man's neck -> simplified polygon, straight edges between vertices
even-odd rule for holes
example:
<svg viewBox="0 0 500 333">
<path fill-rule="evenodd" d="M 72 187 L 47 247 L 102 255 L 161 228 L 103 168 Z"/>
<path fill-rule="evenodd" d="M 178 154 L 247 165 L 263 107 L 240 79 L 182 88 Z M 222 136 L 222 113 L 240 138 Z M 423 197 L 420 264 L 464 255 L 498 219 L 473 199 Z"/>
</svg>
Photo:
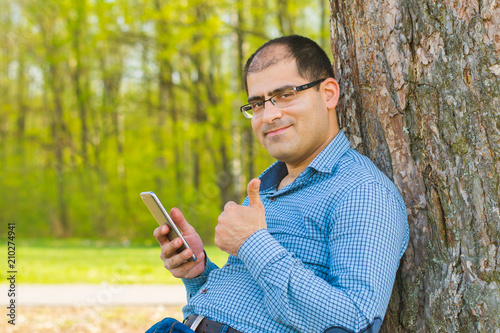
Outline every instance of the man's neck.
<svg viewBox="0 0 500 333">
<path fill-rule="evenodd" d="M 296 163 L 285 163 L 288 171 L 288 175 L 283 178 L 278 186 L 278 190 L 279 190 L 290 184 L 309 166 L 312 162 L 331 142 L 335 138 L 339 132 L 338 128 L 333 134 L 330 139 L 326 141 L 314 154 L 312 154 L 307 158 L 299 163 L 295 164 Z"/>
<path fill-rule="evenodd" d="M 306 160 L 301 163 L 302 164 L 296 165 L 286 163 L 286 168 L 287 166 L 288 173 L 281 181 L 278 186 L 278 190 L 280 190 L 286 186 L 292 183 L 309 165 L 319 153 L 312 156 L 311 156 Z"/>
</svg>

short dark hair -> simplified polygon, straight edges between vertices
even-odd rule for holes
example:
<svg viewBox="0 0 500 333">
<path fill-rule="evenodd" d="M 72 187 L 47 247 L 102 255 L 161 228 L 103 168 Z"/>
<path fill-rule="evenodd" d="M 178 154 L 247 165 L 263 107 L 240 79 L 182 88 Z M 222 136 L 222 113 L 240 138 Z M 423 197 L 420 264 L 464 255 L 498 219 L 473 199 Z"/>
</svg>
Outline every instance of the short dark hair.
<svg viewBox="0 0 500 333">
<path fill-rule="evenodd" d="M 295 59 L 299 76 L 307 79 L 311 82 L 323 78 L 334 77 L 333 69 L 330 60 L 325 52 L 317 43 L 310 39 L 299 35 L 289 35 L 280 37 L 270 40 L 264 44 L 251 55 L 247 61 L 244 71 L 244 79 L 245 89 L 248 94 L 248 89 L 247 78 L 249 73 L 257 72 L 284 59 Z M 268 59 L 263 62 L 261 61 L 253 65 L 253 61 L 257 55 L 270 46 L 282 46 L 289 52 L 282 59 Z"/>
</svg>

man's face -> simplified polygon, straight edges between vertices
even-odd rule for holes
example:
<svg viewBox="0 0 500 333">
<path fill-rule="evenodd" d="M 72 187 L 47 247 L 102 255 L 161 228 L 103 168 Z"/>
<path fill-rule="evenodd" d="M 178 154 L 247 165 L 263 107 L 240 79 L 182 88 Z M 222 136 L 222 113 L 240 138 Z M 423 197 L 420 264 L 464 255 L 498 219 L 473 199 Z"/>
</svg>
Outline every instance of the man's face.
<svg viewBox="0 0 500 333">
<path fill-rule="evenodd" d="M 330 113 L 327 108 L 327 95 L 324 91 L 324 82 L 317 86 L 297 93 L 297 97 L 291 105 L 280 109 L 269 102 L 265 102 L 265 111 L 261 116 L 252 118 L 252 128 L 258 140 L 267 151 L 276 159 L 293 166 L 297 166 L 305 162 L 309 163 L 333 138 L 338 132 L 338 125 L 333 124 L 332 109 Z M 260 71 L 248 74 L 247 79 L 249 100 L 265 100 L 282 90 L 305 84 L 310 82 L 298 74 L 295 60 L 289 61 L 284 60 L 272 65 Z"/>
</svg>

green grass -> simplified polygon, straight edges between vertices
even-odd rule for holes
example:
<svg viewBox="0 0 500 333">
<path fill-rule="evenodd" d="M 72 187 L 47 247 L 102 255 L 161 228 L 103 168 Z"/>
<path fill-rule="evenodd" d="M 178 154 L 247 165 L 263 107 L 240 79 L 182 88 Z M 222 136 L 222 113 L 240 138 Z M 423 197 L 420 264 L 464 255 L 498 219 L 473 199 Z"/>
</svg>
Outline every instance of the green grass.
<svg viewBox="0 0 500 333">
<path fill-rule="evenodd" d="M 182 283 L 179 279 L 174 278 L 163 266 L 160 256 L 159 245 L 131 244 L 126 246 L 102 241 L 66 240 L 23 240 L 16 243 L 16 259 L 17 283 L 29 283 L 51 284 L 68 283 L 98 283 L 107 282 L 111 284 L 147 284 Z M 221 266 L 227 261 L 227 255 L 214 246 L 206 246 L 206 252 L 212 261 Z M 3 250 L 1 255 L 6 259 L 0 259 L 7 264 L 7 244 L 3 240 L 0 245 Z M 6 280 L 2 277 L 2 283 Z"/>
</svg>

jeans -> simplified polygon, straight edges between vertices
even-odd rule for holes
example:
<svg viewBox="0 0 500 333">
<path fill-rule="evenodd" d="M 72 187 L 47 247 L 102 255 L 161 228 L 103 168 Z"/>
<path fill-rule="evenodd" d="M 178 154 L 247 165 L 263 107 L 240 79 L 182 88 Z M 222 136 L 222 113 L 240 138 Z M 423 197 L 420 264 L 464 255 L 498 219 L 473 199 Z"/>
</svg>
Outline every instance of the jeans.
<svg viewBox="0 0 500 333">
<path fill-rule="evenodd" d="M 147 333 L 194 333 L 194 331 L 192 330 L 187 326 L 172 318 L 166 318 L 161 321 L 155 324 L 150 328 L 145 332 Z"/>
</svg>

